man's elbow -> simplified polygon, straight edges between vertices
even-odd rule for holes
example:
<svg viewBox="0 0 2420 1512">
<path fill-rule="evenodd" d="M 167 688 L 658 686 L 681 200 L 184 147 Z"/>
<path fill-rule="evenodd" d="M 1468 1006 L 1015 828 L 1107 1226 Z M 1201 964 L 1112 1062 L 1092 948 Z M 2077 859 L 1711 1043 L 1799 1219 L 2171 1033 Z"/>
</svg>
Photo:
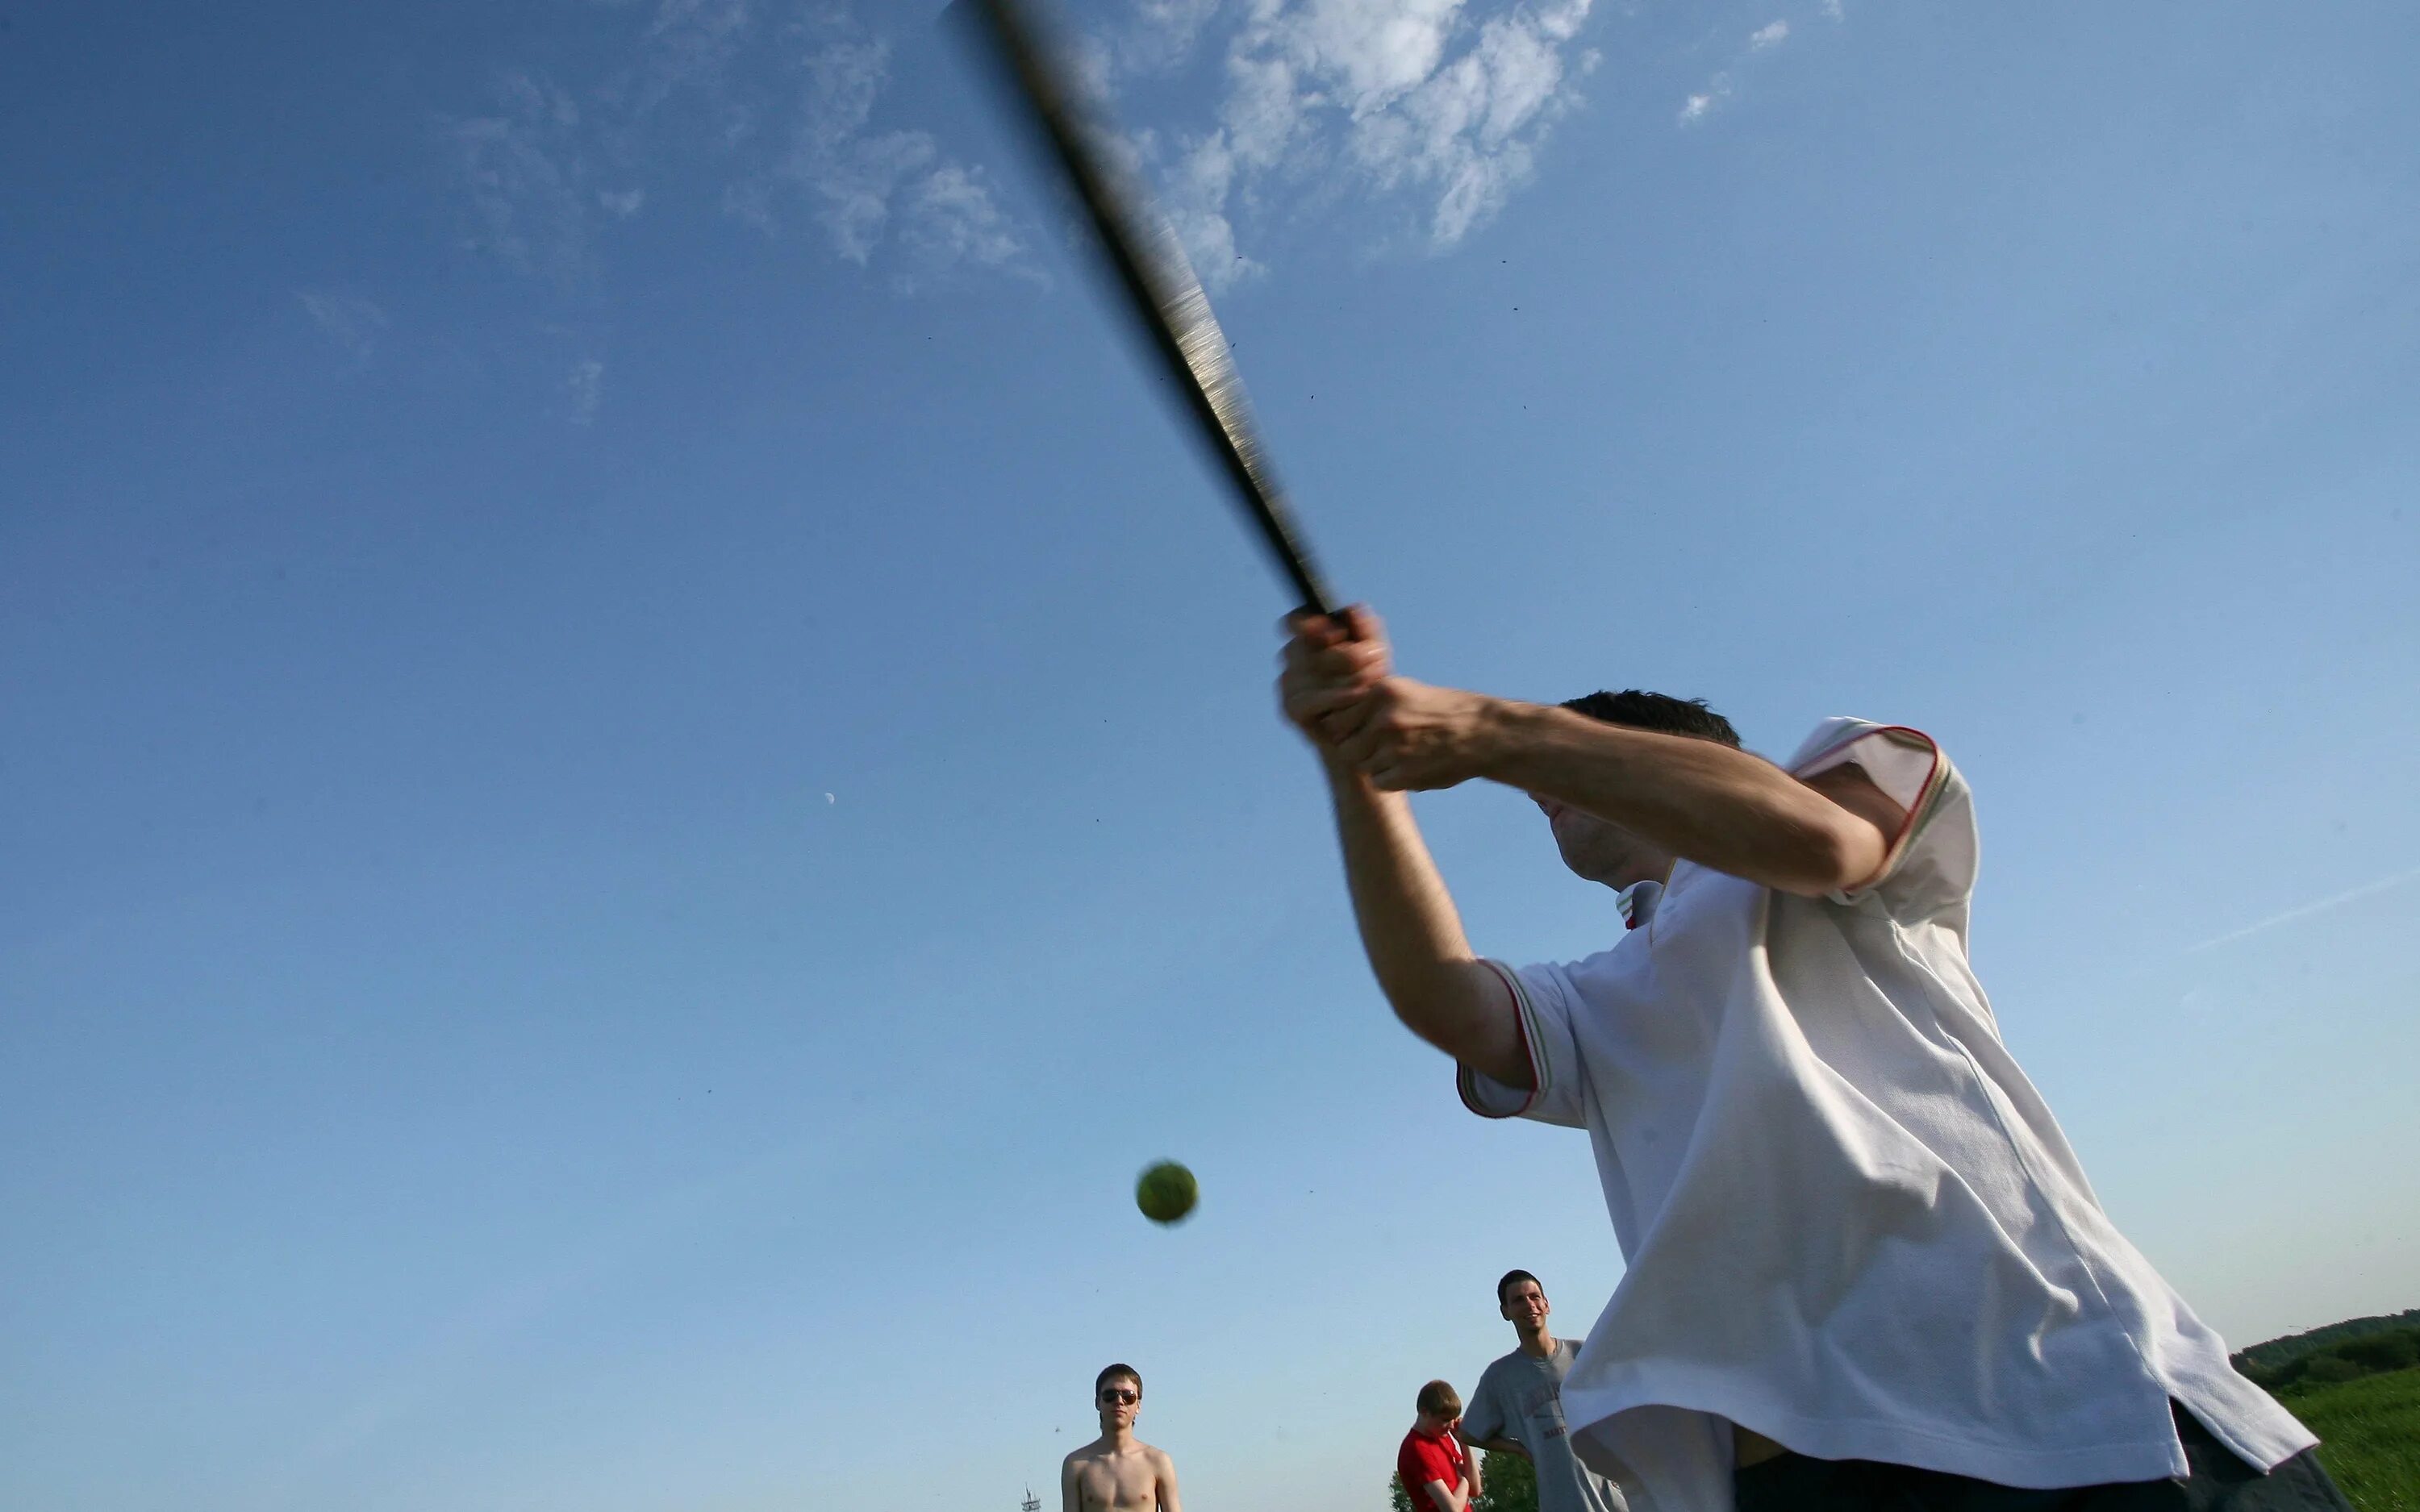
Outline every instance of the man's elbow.
<svg viewBox="0 0 2420 1512">
<path fill-rule="evenodd" d="M 1399 1022 L 1419 1040 L 1451 1056 L 1457 1040 L 1455 1016 L 1451 1005 L 1432 993 L 1388 993 L 1388 1000 Z"/>
<path fill-rule="evenodd" d="M 1869 882 L 1881 868 L 1885 856 L 1879 836 L 1870 825 L 1858 823 L 1852 825 L 1811 825 L 1793 837 L 1767 883 L 1778 890 L 1800 896 L 1818 898 L 1854 889 Z"/>
<path fill-rule="evenodd" d="M 1385 984 L 1389 1003 L 1400 1021 L 1416 1036 L 1452 1058 L 1508 1085 L 1527 1087 L 1530 1073 L 1516 1026 L 1516 1011 L 1510 993 L 1496 969 L 1474 959 L 1425 978 L 1416 985 Z"/>
<path fill-rule="evenodd" d="M 1446 964 L 1394 981 L 1382 979 L 1381 985 L 1399 1022 L 1419 1038 L 1451 1056 L 1483 1020 L 1487 1006 L 1482 986 L 1472 975 L 1490 969 L 1474 961 Z"/>
</svg>

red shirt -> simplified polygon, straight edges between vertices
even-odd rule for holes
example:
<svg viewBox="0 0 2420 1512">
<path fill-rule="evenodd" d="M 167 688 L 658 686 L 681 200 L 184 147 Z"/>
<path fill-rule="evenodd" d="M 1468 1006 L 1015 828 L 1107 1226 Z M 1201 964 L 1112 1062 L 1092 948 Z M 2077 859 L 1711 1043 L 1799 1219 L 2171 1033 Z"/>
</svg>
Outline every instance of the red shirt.
<svg viewBox="0 0 2420 1512">
<path fill-rule="evenodd" d="M 1399 1450 L 1397 1471 L 1416 1512 L 1445 1512 L 1426 1487 L 1430 1481 L 1441 1481 L 1450 1489 L 1461 1491 L 1466 1489 L 1466 1450 L 1450 1431 L 1433 1438 L 1422 1433 L 1416 1426 L 1405 1437 Z"/>
</svg>

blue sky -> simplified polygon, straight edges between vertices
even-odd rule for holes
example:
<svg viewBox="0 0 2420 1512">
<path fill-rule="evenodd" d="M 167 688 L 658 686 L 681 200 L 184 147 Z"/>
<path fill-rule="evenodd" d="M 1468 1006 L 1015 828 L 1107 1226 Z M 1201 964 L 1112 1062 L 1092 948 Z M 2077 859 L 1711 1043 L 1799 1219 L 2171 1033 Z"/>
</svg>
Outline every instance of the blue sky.
<svg viewBox="0 0 2420 1512">
<path fill-rule="evenodd" d="M 1356 953 L 1313 770 L 1270 711 L 1277 593 L 941 32 L 933 5 L 550 4 L 36 8 L 0 28 L 0 1501 L 59 1509 L 1004 1507 L 1088 1432 L 1092 1371 L 1128 1358 L 1199 1509 L 1374 1507 L 1415 1389 L 1509 1348 L 1488 1284 L 1527 1265 L 1580 1333 L 1620 1276 L 1584 1140 L 1463 1116 L 1440 1063 L 1392 1026 Z M 1838 712 L 1931 729 L 1976 783 L 1986 841 L 1976 959 L 2007 1029 L 2124 1227 L 2231 1340 L 2420 1304 L 2413 966 L 2420 332 L 2420 19 L 2408 7 L 1699 5 L 1468 0 L 1165 0 L 1080 8 L 1091 60 L 1210 278 L 1281 470 L 1336 580 L 1387 613 L 1413 674 L 1536 699 L 1631 684 L 1711 697 L 1767 752 Z M 1472 789 L 1420 801 L 1480 948 L 1514 960 L 1586 954 L 1616 926 L 1516 795 Z M 1131 1210 L 1134 1171 L 1166 1154 L 1200 1172 L 1201 1214 L 1164 1233 Z"/>
</svg>

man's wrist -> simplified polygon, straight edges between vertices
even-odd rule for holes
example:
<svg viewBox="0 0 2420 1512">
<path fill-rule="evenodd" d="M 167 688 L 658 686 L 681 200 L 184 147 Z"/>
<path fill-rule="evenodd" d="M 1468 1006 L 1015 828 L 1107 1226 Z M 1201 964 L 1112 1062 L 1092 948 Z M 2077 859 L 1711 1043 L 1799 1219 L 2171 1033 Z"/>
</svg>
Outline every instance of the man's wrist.
<svg viewBox="0 0 2420 1512">
<path fill-rule="evenodd" d="M 1324 746 L 1316 748 L 1323 773 L 1334 790 L 1341 795 L 1365 796 L 1373 794 L 1375 790 L 1368 778 L 1332 748 Z"/>
<path fill-rule="evenodd" d="M 1512 700 L 1482 695 L 1473 741 L 1474 776 L 1516 786 L 1520 754 L 1535 740 L 1543 706 Z"/>
</svg>

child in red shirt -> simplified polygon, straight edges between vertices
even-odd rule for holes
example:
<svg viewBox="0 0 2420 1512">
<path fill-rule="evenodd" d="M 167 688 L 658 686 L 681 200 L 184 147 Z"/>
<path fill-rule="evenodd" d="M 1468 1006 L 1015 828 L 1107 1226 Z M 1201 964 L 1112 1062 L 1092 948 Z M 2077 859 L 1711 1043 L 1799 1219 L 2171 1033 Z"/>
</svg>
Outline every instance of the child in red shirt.
<svg viewBox="0 0 2420 1512">
<path fill-rule="evenodd" d="M 1450 1383 L 1438 1379 L 1421 1387 L 1416 1402 L 1418 1417 L 1399 1448 L 1397 1473 L 1416 1512 L 1466 1512 L 1481 1492 L 1480 1471 L 1454 1432 L 1463 1410 L 1459 1395 Z"/>
</svg>

